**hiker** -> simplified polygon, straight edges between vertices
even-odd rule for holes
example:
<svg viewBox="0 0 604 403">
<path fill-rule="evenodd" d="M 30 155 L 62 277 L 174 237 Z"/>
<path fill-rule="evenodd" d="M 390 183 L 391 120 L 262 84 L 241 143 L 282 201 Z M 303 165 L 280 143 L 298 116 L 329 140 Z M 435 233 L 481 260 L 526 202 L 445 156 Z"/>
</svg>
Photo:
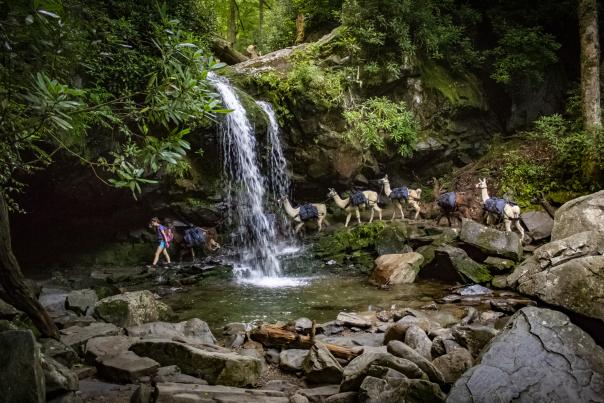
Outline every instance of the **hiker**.
<svg viewBox="0 0 604 403">
<path fill-rule="evenodd" d="M 152 265 L 155 268 L 159 259 L 160 254 L 164 254 L 167 264 L 171 263 L 170 257 L 167 251 L 169 247 L 173 237 L 171 229 L 162 225 L 157 217 L 153 217 L 150 222 L 149 227 L 156 230 L 157 235 L 158 245 L 155 253 Z"/>
</svg>

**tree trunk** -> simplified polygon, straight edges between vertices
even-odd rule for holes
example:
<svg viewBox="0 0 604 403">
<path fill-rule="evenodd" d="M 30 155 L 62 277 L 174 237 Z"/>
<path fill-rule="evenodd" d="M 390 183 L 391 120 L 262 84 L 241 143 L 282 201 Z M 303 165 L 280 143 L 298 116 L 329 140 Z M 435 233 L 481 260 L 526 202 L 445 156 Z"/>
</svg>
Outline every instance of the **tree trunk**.
<svg viewBox="0 0 604 403">
<path fill-rule="evenodd" d="M 230 0 L 229 10 L 228 29 L 227 39 L 232 47 L 234 45 L 236 40 L 237 34 L 237 5 L 236 0 Z"/>
<path fill-rule="evenodd" d="M 305 19 L 304 14 L 300 13 L 297 15 L 296 22 L 296 43 L 299 44 L 303 42 L 304 41 L 305 31 Z"/>
<path fill-rule="evenodd" d="M 250 333 L 250 338 L 255 341 L 259 342 L 266 346 L 277 346 L 282 347 L 284 346 L 298 348 L 311 348 L 315 342 L 313 336 L 306 336 L 295 333 L 274 325 L 263 325 L 253 329 Z M 358 351 L 354 351 L 350 348 L 340 346 L 332 344 L 324 343 L 325 347 L 336 357 L 349 360 L 361 353 Z"/>
<path fill-rule="evenodd" d="M 597 0 L 579 0 L 578 11 L 579 22 L 581 69 L 581 89 L 582 105 L 583 125 L 591 140 L 591 146 L 588 157 L 584 165 L 584 174 L 596 182 L 603 178 L 598 161 L 602 158 L 598 153 L 602 127 L 600 96 L 600 66 L 599 55 L 600 51 L 599 40 Z"/>
<path fill-rule="evenodd" d="M 264 14 L 265 0 L 258 0 L 259 14 L 258 27 L 256 41 L 256 46 L 260 48 L 261 48 L 262 43 L 263 39 L 263 34 Z"/>
<path fill-rule="evenodd" d="M 55 325 L 50 318 L 47 313 L 34 296 L 32 291 L 26 283 L 16 258 L 12 250 L 10 235 L 10 227 L 8 209 L 3 193 L 0 190 L 0 283 L 4 289 L 5 295 L 8 298 L 8 302 L 20 310 L 26 313 L 43 336 L 49 337 L 58 338 L 58 331 Z"/>
<path fill-rule="evenodd" d="M 226 63 L 230 65 L 237 64 L 248 60 L 248 57 L 247 57 L 236 50 L 231 46 L 230 46 L 229 42 L 223 39 L 215 37 L 211 39 L 211 44 L 212 50 L 215 54 L 221 61 Z"/>
</svg>

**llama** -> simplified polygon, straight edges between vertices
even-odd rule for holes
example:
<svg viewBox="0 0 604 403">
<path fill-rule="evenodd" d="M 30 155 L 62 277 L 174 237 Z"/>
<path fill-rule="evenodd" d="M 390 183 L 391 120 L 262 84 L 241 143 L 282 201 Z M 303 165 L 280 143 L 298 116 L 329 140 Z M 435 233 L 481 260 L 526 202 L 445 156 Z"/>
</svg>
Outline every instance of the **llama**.
<svg viewBox="0 0 604 403">
<path fill-rule="evenodd" d="M 503 219 L 506 232 L 512 232 L 511 224 L 514 220 L 515 226 L 520 234 L 521 243 L 524 238 L 524 230 L 519 222 L 520 216 L 520 207 L 510 203 L 501 199 L 503 206 L 502 210 L 500 214 Z M 479 183 L 475 187 L 480 189 L 483 202 L 483 206 L 489 202 L 490 199 L 493 204 L 496 200 L 489 197 L 487 186 L 486 178 L 479 179 Z M 485 207 L 485 212 L 489 213 L 486 209 Z M 487 216 L 487 225 L 488 223 L 488 214 Z"/>
<path fill-rule="evenodd" d="M 348 213 L 345 222 L 345 227 L 347 227 L 351 218 L 353 210 L 354 211 L 359 224 L 361 224 L 359 206 L 353 206 L 350 202 L 350 197 L 343 200 L 333 188 L 329 188 L 328 197 L 333 199 L 336 205 Z M 382 209 L 378 205 L 378 196 L 377 192 L 371 191 L 363 191 L 362 193 L 367 201 L 367 207 L 371 207 L 371 213 L 369 223 L 373 221 L 375 211 L 377 211 L 379 216 L 379 220 L 382 220 Z"/>
<path fill-rule="evenodd" d="M 449 226 L 452 227 L 451 217 L 456 216 L 461 224 L 461 216 L 470 220 L 470 209 L 475 195 L 471 192 L 448 192 L 438 196 L 437 204 L 441 211 L 436 220 L 436 224 L 438 225 L 443 217 L 447 218 Z"/>
<path fill-rule="evenodd" d="M 386 176 L 378 181 L 383 185 L 384 192 L 387 197 L 391 198 L 392 202 L 395 207 L 391 221 L 394 221 L 396 214 L 396 209 L 400 210 L 401 219 L 404 219 L 404 216 L 402 199 L 396 198 L 391 197 L 393 191 L 392 191 L 388 177 L 388 175 L 384 175 Z M 419 203 L 421 196 L 422 189 L 418 188 L 419 189 L 407 189 L 407 196 L 405 200 L 409 203 L 416 212 L 413 220 L 417 220 L 421 210 Z"/>
<path fill-rule="evenodd" d="M 305 221 L 301 219 L 300 214 L 301 207 L 294 208 L 291 204 L 287 196 L 282 196 L 279 202 L 283 207 L 287 215 L 293 219 L 294 221 L 298 223 L 295 228 L 295 234 L 299 231 L 305 223 Z M 318 212 L 318 216 L 316 218 L 318 228 L 318 232 L 321 232 L 323 224 L 330 225 L 326 218 L 327 210 L 326 205 L 321 203 L 314 203 L 311 205 L 316 208 Z"/>
</svg>

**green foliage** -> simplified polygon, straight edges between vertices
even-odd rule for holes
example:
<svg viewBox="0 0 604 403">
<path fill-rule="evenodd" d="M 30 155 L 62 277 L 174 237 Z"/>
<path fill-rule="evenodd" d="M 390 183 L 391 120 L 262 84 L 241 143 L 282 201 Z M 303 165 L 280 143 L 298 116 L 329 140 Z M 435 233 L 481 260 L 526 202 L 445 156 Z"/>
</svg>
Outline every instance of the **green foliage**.
<svg viewBox="0 0 604 403">
<path fill-rule="evenodd" d="M 345 111 L 344 116 L 348 124 L 349 128 L 345 135 L 348 141 L 358 144 L 364 148 L 373 148 L 379 151 L 384 150 L 387 139 L 391 141 L 398 146 L 398 153 L 405 158 L 412 155 L 414 146 L 417 141 L 419 125 L 412 113 L 407 108 L 404 102 L 395 103 L 385 98 L 370 98 L 357 108 Z"/>
<path fill-rule="evenodd" d="M 141 192 L 141 185 L 155 182 L 155 175 L 162 171 L 182 174 L 187 168 L 186 152 L 191 148 L 185 137 L 191 130 L 204 125 L 218 113 L 225 113 L 207 82 L 208 72 L 223 67 L 206 53 L 204 39 L 182 27 L 202 23 L 199 19 L 184 25 L 171 14 L 171 5 L 178 13 L 179 7 L 177 3 L 128 5 L 89 4 L 74 0 L 36 2 L 35 7 L 15 1 L 2 2 L 3 42 L 0 70 L 0 191 L 10 199 L 10 193 L 21 190 L 20 177 L 51 162 L 55 153 L 61 150 L 77 158 L 85 165 L 91 167 L 100 180 L 115 187 L 129 188 L 134 194 Z M 120 18 L 112 18 L 112 11 L 122 11 Z"/>
<path fill-rule="evenodd" d="M 542 161 L 534 161 L 528 158 L 516 151 L 508 151 L 503 154 L 504 162 L 502 169 L 501 186 L 501 191 L 511 196 L 514 201 L 524 208 L 532 205 L 532 199 L 543 193 L 547 193 L 556 188 L 557 184 L 551 173 L 549 167 Z"/>
<path fill-rule="evenodd" d="M 543 80 L 543 75 L 547 67 L 557 62 L 557 51 L 561 46 L 551 34 L 545 34 L 541 27 L 508 27 L 498 41 L 497 46 L 488 53 L 494 57 L 494 70 L 490 76 L 496 81 L 503 83 L 510 83 L 514 78 L 525 77 L 533 81 L 539 82 Z"/>
</svg>

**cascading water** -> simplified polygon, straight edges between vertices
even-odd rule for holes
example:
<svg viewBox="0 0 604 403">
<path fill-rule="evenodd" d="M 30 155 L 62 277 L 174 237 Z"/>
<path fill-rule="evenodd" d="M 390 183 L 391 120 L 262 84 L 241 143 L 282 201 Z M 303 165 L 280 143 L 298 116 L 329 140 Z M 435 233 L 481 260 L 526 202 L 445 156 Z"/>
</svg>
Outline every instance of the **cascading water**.
<svg viewBox="0 0 604 403">
<path fill-rule="evenodd" d="M 238 229 L 234 234 L 234 243 L 239 253 L 239 260 L 234 265 L 235 272 L 239 279 L 261 285 L 289 285 L 288 280 L 280 278 L 281 270 L 278 254 L 276 223 L 266 212 L 267 182 L 259 167 L 254 132 L 245 110 L 234 89 L 226 78 L 210 73 L 209 78 L 222 99 L 224 106 L 231 111 L 226 116 L 220 128 L 224 163 L 223 167 L 226 184 L 227 202 L 231 209 L 230 220 L 238 225 Z M 279 145 L 279 153 L 283 156 Z"/>
<path fill-rule="evenodd" d="M 285 158 L 280 138 L 280 127 L 277 121 L 275 112 L 271 104 L 264 101 L 255 101 L 265 113 L 269 121 L 267 132 L 267 141 L 271 148 L 270 151 L 268 172 L 269 174 L 269 181 L 273 195 L 280 197 L 285 195 L 289 196 L 290 188 L 291 185 L 287 171 L 287 161 Z"/>
</svg>

